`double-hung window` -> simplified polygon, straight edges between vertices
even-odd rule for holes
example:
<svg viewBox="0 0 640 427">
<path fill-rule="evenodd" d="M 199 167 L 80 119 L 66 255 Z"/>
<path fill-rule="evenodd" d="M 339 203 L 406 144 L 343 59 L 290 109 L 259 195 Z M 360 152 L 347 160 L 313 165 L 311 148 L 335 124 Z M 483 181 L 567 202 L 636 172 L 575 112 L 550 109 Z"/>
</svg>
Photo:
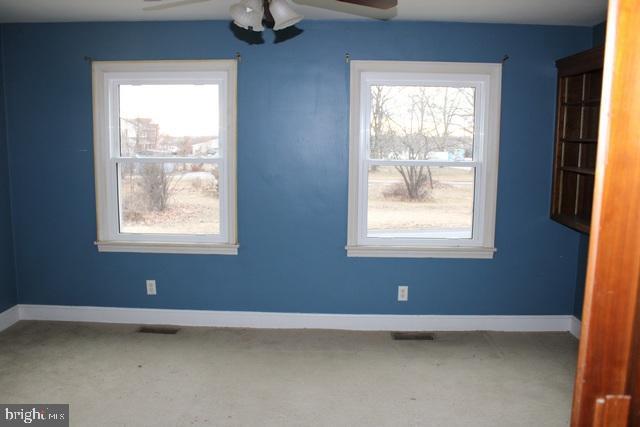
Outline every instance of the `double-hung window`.
<svg viewBox="0 0 640 427">
<path fill-rule="evenodd" d="M 237 254 L 236 221 L 236 62 L 223 60 L 169 61 L 93 62 L 94 143 L 98 238 L 96 243 L 100 251 L 222 254 Z"/>
<path fill-rule="evenodd" d="M 385 61 L 351 61 L 349 212 L 347 252 L 349 256 L 376 257 L 418 257 L 493 258 L 498 163 L 501 80 L 501 65 L 478 63 L 405 62 Z"/>
</svg>

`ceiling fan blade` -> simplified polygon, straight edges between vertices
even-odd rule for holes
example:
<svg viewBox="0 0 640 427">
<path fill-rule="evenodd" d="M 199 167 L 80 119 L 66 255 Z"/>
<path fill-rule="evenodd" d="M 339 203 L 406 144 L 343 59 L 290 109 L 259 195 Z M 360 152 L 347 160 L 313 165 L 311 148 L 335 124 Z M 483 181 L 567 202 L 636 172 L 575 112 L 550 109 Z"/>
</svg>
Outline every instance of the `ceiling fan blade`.
<svg viewBox="0 0 640 427">
<path fill-rule="evenodd" d="M 339 2 L 354 4 L 373 8 L 384 9 L 390 9 L 397 6 L 398 2 L 397 0 L 338 0 Z"/>
<path fill-rule="evenodd" d="M 198 3 L 206 2 L 211 0 L 179 0 L 174 2 L 158 4 L 153 6 L 144 7 L 142 10 L 145 11 L 157 11 L 177 7 Z M 156 0 L 144 0 L 147 1 L 158 1 Z"/>
<path fill-rule="evenodd" d="M 397 7 L 384 8 L 370 7 L 362 4 L 370 4 L 374 3 L 387 5 L 396 2 L 396 0 L 308 0 L 292 0 L 297 4 L 305 6 L 309 6 L 348 14 L 382 20 L 388 20 L 397 16 Z"/>
</svg>

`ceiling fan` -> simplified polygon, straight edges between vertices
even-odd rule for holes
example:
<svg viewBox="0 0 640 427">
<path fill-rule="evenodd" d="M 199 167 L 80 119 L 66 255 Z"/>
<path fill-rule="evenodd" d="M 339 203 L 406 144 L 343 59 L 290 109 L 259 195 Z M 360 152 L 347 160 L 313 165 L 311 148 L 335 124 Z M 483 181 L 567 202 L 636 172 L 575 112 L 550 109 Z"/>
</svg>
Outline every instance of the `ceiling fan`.
<svg viewBox="0 0 640 427">
<path fill-rule="evenodd" d="M 299 14 L 292 8 L 287 0 L 241 0 L 236 4 L 230 7 L 230 15 L 235 25 L 246 30 L 258 32 L 264 31 L 265 27 L 278 31 L 295 25 L 302 20 L 303 16 Z M 393 18 L 396 14 L 397 0 L 292 0 L 297 4 L 341 12 L 366 17 L 385 20 Z M 161 0 L 143 0 L 147 2 L 155 2 L 159 4 L 143 8 L 144 11 L 157 11 L 199 3 L 206 2 L 212 0 L 178 0 L 170 2 L 165 2 Z"/>
</svg>

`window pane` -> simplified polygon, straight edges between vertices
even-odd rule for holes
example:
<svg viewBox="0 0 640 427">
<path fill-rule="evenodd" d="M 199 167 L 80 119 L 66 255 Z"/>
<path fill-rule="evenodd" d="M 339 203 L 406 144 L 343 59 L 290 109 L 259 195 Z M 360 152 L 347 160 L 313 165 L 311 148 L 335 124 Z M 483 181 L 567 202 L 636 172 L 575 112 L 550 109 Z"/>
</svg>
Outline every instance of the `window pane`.
<svg viewBox="0 0 640 427">
<path fill-rule="evenodd" d="M 471 161 L 473 156 L 474 118 L 475 88 L 415 86 L 391 86 L 377 85 L 371 87 L 370 145 L 370 158 L 378 159 L 461 161 Z"/>
<path fill-rule="evenodd" d="M 128 163 L 118 165 L 119 178 L 120 227 L 121 233 L 182 234 L 220 234 L 220 225 L 219 176 L 217 165 L 206 164 L 158 163 Z"/>
<path fill-rule="evenodd" d="M 119 85 L 120 106 L 120 136 L 121 156 L 214 156 L 219 154 L 219 89 L 217 84 L 190 85 L 180 84 L 176 85 Z"/>
<path fill-rule="evenodd" d="M 421 238 L 445 238 L 468 239 L 472 238 L 473 205 L 474 199 L 475 168 L 466 167 L 385 166 L 370 168 L 368 178 L 368 222 L 367 227 L 368 237 Z"/>
</svg>

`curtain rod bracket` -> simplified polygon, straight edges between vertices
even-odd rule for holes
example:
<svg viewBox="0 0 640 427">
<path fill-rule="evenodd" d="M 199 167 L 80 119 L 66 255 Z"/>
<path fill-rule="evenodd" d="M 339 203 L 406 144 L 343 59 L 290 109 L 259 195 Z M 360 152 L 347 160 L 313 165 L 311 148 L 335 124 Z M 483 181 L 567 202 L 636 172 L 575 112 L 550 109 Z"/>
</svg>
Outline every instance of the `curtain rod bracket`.
<svg viewBox="0 0 640 427">
<path fill-rule="evenodd" d="M 345 61 L 347 64 L 350 63 L 351 59 L 351 57 L 349 53 L 345 53 Z"/>
<path fill-rule="evenodd" d="M 241 56 L 240 52 L 236 52 L 235 57 L 236 61 L 240 63 L 241 61 L 242 63 L 242 54 Z"/>
<path fill-rule="evenodd" d="M 505 54 L 502 59 L 502 62 L 503 64 L 507 62 L 506 61 L 510 59 L 509 55 L 507 54 Z"/>
</svg>

